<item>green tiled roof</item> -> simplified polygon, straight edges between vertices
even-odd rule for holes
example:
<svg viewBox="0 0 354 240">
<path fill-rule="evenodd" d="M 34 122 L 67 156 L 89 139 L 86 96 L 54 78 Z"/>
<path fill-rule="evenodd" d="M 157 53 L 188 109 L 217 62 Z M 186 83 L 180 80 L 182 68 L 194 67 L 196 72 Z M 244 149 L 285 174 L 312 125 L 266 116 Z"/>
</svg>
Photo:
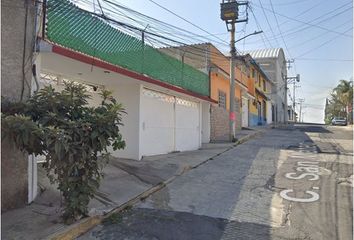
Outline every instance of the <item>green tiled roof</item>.
<svg viewBox="0 0 354 240">
<path fill-rule="evenodd" d="M 49 41 L 67 48 L 95 57 L 112 64 L 117 65 L 136 72 L 148 75 L 153 78 L 194 92 L 202 95 L 209 96 L 209 80 L 208 75 L 172 57 L 167 55 L 148 45 L 143 43 L 141 40 L 127 34 L 113 27 L 98 17 L 94 16 L 88 12 L 84 11 L 76 6 L 68 0 L 47 0 L 47 14 L 46 37 Z"/>
</svg>

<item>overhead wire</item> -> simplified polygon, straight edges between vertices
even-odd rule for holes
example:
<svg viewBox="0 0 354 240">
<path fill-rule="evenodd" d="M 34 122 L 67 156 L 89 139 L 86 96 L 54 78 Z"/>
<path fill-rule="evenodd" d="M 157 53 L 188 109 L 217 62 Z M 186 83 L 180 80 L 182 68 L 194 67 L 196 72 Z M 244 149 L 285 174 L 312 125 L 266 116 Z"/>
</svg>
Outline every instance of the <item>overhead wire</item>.
<svg viewBox="0 0 354 240">
<path fill-rule="evenodd" d="M 339 37 L 341 37 L 337 35 L 337 36 L 334 37 L 328 40 L 314 48 L 309 49 L 308 51 L 304 52 L 296 57 L 295 56 L 295 60 L 297 58 L 299 58 L 308 54 L 320 48 L 333 41 Z M 350 28 L 343 32 L 344 33 L 346 33 L 352 30 L 353 28 L 354 27 L 350 27 Z"/>
<path fill-rule="evenodd" d="M 292 30 L 283 32 L 283 36 L 286 37 L 288 38 L 286 39 L 291 39 L 298 38 L 298 35 L 296 35 L 295 34 L 308 29 L 312 27 L 310 26 L 307 26 L 303 27 L 299 27 L 295 29 L 292 28 Z M 333 15 L 328 16 L 328 14 L 326 14 L 327 18 L 320 20 L 322 21 L 317 22 L 317 24 L 320 23 L 324 22 L 328 20 L 332 20 L 348 11 L 351 11 L 352 9 L 353 8 L 349 7 L 340 12 Z M 313 22 L 313 20 L 322 18 L 325 15 L 321 15 L 321 16 L 314 19 L 309 22 Z M 256 42 L 254 42 L 248 42 L 248 44 L 252 44 Z M 279 36 L 275 37 L 278 39 L 281 37 Z M 270 40 L 274 40 L 274 38 L 270 38 Z M 293 37 L 288 37 L 292 35 L 294 35 Z M 329 31 L 324 31 L 327 32 L 331 32 Z M 332 10 L 331 12 L 333 12 Z"/>
<path fill-rule="evenodd" d="M 296 58 L 297 61 L 322 61 L 337 62 L 353 62 L 353 59 L 340 59 L 324 58 Z"/>
<path fill-rule="evenodd" d="M 216 40 L 200 35 L 194 33 L 178 27 L 168 23 L 163 22 L 138 12 L 115 2 L 107 0 L 102 1 L 110 5 L 102 8 L 106 11 L 112 14 L 117 14 L 118 11 L 120 16 L 124 16 L 130 20 L 130 21 L 137 22 L 139 25 L 146 26 L 148 23 L 151 31 L 155 31 L 155 33 L 160 33 L 162 32 L 171 36 L 178 37 L 176 38 L 187 40 L 192 43 L 191 39 L 195 40 L 195 42 L 199 42 L 203 40 L 207 40 L 216 44 L 220 44 L 228 46 L 225 42 L 216 41 Z M 133 16 L 127 16 L 129 12 L 129 14 Z M 154 28 L 158 25 L 158 29 Z M 83 3 L 86 0 L 82 0 Z M 121 12 L 125 11 L 126 13 Z"/>
<path fill-rule="evenodd" d="M 119 29 L 123 28 L 127 29 L 130 31 L 134 30 L 140 32 L 144 31 L 144 30 L 138 27 L 125 23 L 119 21 L 106 16 L 102 16 L 101 14 L 94 13 L 84 9 L 81 9 L 84 11 L 92 14 L 98 17 L 104 19 L 102 20 L 108 21 L 114 24 L 116 24 L 121 28 Z M 153 32 L 147 31 L 145 29 L 145 33 L 148 34 L 158 37 L 162 39 L 171 43 L 178 44 L 184 46 L 189 46 L 192 48 L 196 48 L 197 51 L 200 50 L 194 46 L 177 40 L 161 35 L 157 34 Z M 168 44 L 167 44 L 165 41 L 165 45 L 172 46 L 174 45 Z M 160 41 L 161 43 L 163 42 L 161 41 Z"/>
<path fill-rule="evenodd" d="M 309 8 L 308 8 L 296 15 L 293 17 L 298 17 L 303 15 L 308 12 L 317 7 L 323 5 L 323 1 L 321 0 L 320 1 L 320 2 L 314 5 Z M 289 20 L 287 20 L 285 21 L 281 23 L 280 22 L 280 26 L 281 26 L 291 21 Z M 264 30 L 266 31 L 270 30 L 268 29 Z"/>
<path fill-rule="evenodd" d="M 202 31 L 208 34 L 209 34 L 215 38 L 222 41 L 223 43 L 224 41 L 224 40 L 214 35 L 208 31 L 202 28 L 190 21 L 174 12 L 169 9 L 165 7 L 153 0 L 147 0 L 151 2 L 152 2 L 152 3 L 168 12 L 184 21 L 188 23 Z"/>
<path fill-rule="evenodd" d="M 307 39 L 302 42 L 292 46 L 290 46 L 290 50 L 291 49 L 302 46 L 314 40 L 327 35 L 326 31 L 325 33 L 320 33 L 322 34 L 316 35 L 316 36 L 309 39 Z M 349 23 L 352 23 L 353 20 L 351 19 L 347 21 L 345 21 L 345 22 L 335 26 L 334 28 L 337 29 L 344 26 Z"/>
<path fill-rule="evenodd" d="M 199 45 L 197 44 L 188 44 L 184 42 L 179 41 L 175 41 L 175 39 L 166 38 L 162 37 L 158 42 L 156 38 L 160 38 L 161 37 L 159 34 L 153 33 L 152 35 L 156 37 L 152 40 L 156 42 L 155 43 L 154 46 L 165 47 L 176 47 L 175 43 L 178 43 L 179 45 L 191 48 L 190 53 L 193 54 L 198 54 L 196 55 L 204 54 L 205 50 L 202 50 L 195 45 Z M 216 53 L 211 52 L 208 54 L 215 58 L 221 58 L 223 59 L 228 57 L 226 56 L 220 56 L 220 54 L 216 54 Z M 127 26 L 119 22 L 118 26 L 121 27 L 126 28 L 130 30 L 131 26 Z M 147 36 L 151 38 L 151 33 L 150 31 L 145 31 L 145 37 L 147 37 Z M 135 27 L 134 30 L 138 29 L 138 31 L 142 31 L 143 30 Z M 113 20 L 108 17 L 107 16 L 105 20 Z M 141 34 L 138 34 L 137 37 L 141 37 Z M 149 30 L 154 26 L 149 26 Z M 111 8 L 110 10 L 112 14 L 113 13 Z M 101 7 L 104 9 L 105 11 L 105 7 Z M 160 20 L 155 20 L 158 21 Z M 175 44 L 170 44 L 173 43 Z"/>
<path fill-rule="evenodd" d="M 268 19 L 267 14 L 266 14 L 263 6 L 261 2 L 261 0 L 258 0 L 259 4 L 260 3 L 262 11 L 267 23 L 270 30 L 273 36 L 274 38 L 275 36 L 274 32 L 273 30 Z M 275 40 L 278 47 L 279 45 L 279 44 L 276 38 Z"/>
<path fill-rule="evenodd" d="M 278 19 L 274 12 L 275 12 L 274 9 L 272 2 L 272 0 L 269 0 L 269 1 L 271 5 L 271 9 L 272 7 L 274 17 L 276 21 L 277 26 L 283 42 L 286 49 L 288 53 L 290 58 L 292 58 L 291 54 L 285 40 L 284 39 L 282 32 L 279 25 Z M 294 64 L 295 66 L 295 63 Z"/>
<path fill-rule="evenodd" d="M 262 30 L 261 26 L 258 21 L 254 13 L 252 6 L 249 6 L 249 8 L 253 17 L 258 28 L 258 30 L 263 31 L 261 35 L 261 37 L 265 47 L 267 48 L 267 45 L 263 37 L 263 34 L 268 43 L 271 48 L 273 47 L 268 38 L 266 35 L 266 33 Z"/>
<path fill-rule="evenodd" d="M 320 29 L 329 31 L 330 32 L 337 33 L 335 34 L 341 35 L 352 38 L 352 36 L 350 35 L 344 34 L 328 28 L 315 24 L 313 24 L 309 22 L 302 21 L 288 16 L 271 10 L 272 9 L 265 8 L 256 4 L 253 4 L 256 6 L 267 11 L 272 12 L 277 15 L 290 20 L 301 23 L 305 25 L 306 25 Z"/>
</svg>

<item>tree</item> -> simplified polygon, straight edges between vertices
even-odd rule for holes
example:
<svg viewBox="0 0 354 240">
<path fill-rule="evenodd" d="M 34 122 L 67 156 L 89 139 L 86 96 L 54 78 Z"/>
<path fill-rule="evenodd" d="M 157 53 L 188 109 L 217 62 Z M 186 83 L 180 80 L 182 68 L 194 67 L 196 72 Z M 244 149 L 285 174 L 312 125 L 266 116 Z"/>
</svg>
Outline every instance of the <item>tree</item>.
<svg viewBox="0 0 354 240">
<path fill-rule="evenodd" d="M 119 128 L 122 124 L 121 116 L 124 111 L 121 104 L 118 104 L 109 91 L 103 90 L 101 94 L 102 101 L 99 107 L 90 107 L 87 102 L 90 97 L 83 85 L 72 83 L 66 83 L 64 91 L 56 92 L 51 86 L 41 89 L 25 103 L 16 103 L 2 102 L 2 135 L 13 141 L 19 149 L 35 155 L 46 155 L 46 161 L 44 166 L 51 181 L 58 183 L 58 189 L 62 192 L 64 199 L 64 209 L 63 218 L 66 223 L 70 223 L 88 214 L 88 202 L 94 195 L 99 186 L 103 167 L 108 160 L 109 153 L 107 147 L 112 146 L 114 150 L 125 148 L 125 143 L 122 139 Z"/>
<path fill-rule="evenodd" d="M 326 105 L 325 115 L 325 119 L 326 123 L 329 123 L 333 117 L 339 116 L 342 117 L 346 117 L 351 124 L 353 121 L 352 110 L 350 114 L 349 110 L 352 109 L 353 101 L 353 82 L 351 79 L 350 81 L 344 80 L 340 80 L 339 84 L 334 88 L 331 94 L 331 96 L 329 100 Z"/>
</svg>

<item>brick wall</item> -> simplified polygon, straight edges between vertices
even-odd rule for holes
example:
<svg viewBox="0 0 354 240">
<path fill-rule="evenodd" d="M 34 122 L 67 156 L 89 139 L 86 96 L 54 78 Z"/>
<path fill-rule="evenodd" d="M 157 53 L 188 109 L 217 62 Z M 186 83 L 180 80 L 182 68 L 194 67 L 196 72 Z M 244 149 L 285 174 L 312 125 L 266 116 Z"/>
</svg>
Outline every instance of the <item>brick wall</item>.
<svg viewBox="0 0 354 240">
<path fill-rule="evenodd" d="M 236 98 L 235 101 L 235 111 L 236 119 L 236 123 L 235 125 L 236 131 L 241 130 L 242 126 L 242 118 L 241 103 L 240 99 Z"/>
<path fill-rule="evenodd" d="M 210 136 L 211 142 L 224 141 L 229 141 L 229 120 L 228 115 L 229 117 L 229 112 L 225 109 L 221 107 L 217 106 L 211 106 L 211 112 L 210 116 L 211 120 L 210 119 L 211 129 L 211 134 Z"/>
</svg>

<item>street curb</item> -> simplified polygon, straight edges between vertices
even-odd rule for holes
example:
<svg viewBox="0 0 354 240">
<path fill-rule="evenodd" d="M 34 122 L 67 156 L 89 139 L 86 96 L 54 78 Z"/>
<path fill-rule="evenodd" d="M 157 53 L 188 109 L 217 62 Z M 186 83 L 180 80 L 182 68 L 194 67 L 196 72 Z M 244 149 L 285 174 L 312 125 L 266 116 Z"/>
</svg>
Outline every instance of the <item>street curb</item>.
<svg viewBox="0 0 354 240">
<path fill-rule="evenodd" d="M 194 166 L 185 166 L 170 178 L 152 187 L 144 192 L 129 200 L 123 204 L 104 215 L 88 217 L 64 229 L 52 234 L 44 239 L 59 240 L 69 240 L 74 239 L 87 232 L 94 227 L 102 223 L 104 219 L 109 217 L 113 214 L 119 213 L 120 212 L 131 207 L 142 200 L 147 198 L 154 193 L 160 190 L 170 183 L 174 181 L 178 177 L 193 169 L 197 168 L 202 165 L 220 155 L 243 143 L 244 143 L 251 139 L 261 135 L 266 131 L 264 130 L 256 130 L 256 132 L 243 137 L 236 141 L 232 146 L 221 152 L 205 160 Z"/>
</svg>

